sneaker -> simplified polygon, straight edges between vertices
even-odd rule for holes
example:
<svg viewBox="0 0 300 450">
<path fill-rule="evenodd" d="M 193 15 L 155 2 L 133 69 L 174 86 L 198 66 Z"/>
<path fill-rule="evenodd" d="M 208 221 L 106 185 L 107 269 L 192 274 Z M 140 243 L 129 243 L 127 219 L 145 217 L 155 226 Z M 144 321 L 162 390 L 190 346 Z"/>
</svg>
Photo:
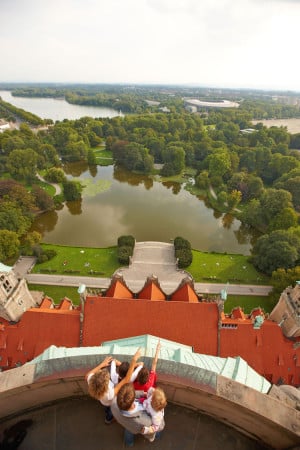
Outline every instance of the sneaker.
<svg viewBox="0 0 300 450">
<path fill-rule="evenodd" d="M 115 422 L 116 421 L 115 418 L 113 418 L 109 420 L 106 418 L 105 417 L 105 421 L 104 421 L 106 425 L 109 425 Z"/>
<path fill-rule="evenodd" d="M 151 438 L 147 439 L 150 441 L 148 442 L 153 442 L 154 441 L 156 436 L 155 437 L 155 433 Z"/>
</svg>

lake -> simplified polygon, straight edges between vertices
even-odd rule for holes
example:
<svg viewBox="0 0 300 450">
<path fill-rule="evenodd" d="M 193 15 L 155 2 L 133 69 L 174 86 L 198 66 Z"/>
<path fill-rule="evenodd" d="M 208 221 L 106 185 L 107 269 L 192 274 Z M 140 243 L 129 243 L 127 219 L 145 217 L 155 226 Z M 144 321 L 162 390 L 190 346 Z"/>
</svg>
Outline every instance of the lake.
<svg viewBox="0 0 300 450">
<path fill-rule="evenodd" d="M 111 108 L 90 106 L 78 105 L 70 104 L 63 99 L 41 98 L 17 97 L 12 96 L 10 91 L 0 91 L 0 97 L 5 101 L 19 108 L 21 108 L 38 116 L 44 119 L 48 118 L 54 121 L 61 121 L 65 119 L 75 120 L 85 116 L 95 117 L 114 117 L 119 115 L 119 112 Z"/>
<path fill-rule="evenodd" d="M 204 201 L 192 195 L 177 183 L 162 183 L 145 176 L 134 175 L 122 169 L 117 169 L 112 166 L 104 167 L 99 166 L 91 171 L 86 165 L 79 162 L 65 165 L 65 170 L 69 179 L 79 178 L 86 186 L 83 192 L 82 202 L 68 202 L 61 210 L 48 212 L 39 216 L 35 221 L 33 229 L 43 234 L 43 242 L 64 245 L 98 247 L 114 246 L 117 242 L 117 238 L 121 235 L 131 234 L 139 241 L 151 240 L 168 242 L 178 236 L 182 236 L 191 242 L 192 247 L 204 251 L 210 251 L 249 254 L 251 246 L 251 236 L 241 228 L 241 223 L 232 216 L 218 213 L 206 206 Z"/>
<path fill-rule="evenodd" d="M 192 195 L 179 184 L 170 182 L 162 183 L 149 177 L 135 175 L 112 166 L 88 168 L 87 164 L 81 163 L 66 164 L 64 168 L 69 179 L 79 178 L 86 185 L 81 202 L 68 202 L 61 210 L 49 212 L 41 215 L 34 221 L 33 229 L 43 234 L 43 242 L 64 245 L 99 247 L 115 246 L 119 235 L 132 234 L 138 241 L 151 240 L 168 242 L 177 236 L 181 236 L 189 240 L 194 248 L 204 251 L 250 254 L 252 236 L 234 217 L 216 212 L 207 205 L 204 200 Z M 64 100 L 44 98 L 34 98 L 12 97 L 10 91 L 0 91 L 1 99 L 44 118 L 49 118 L 53 120 L 74 119 L 84 116 L 99 117 L 113 117 L 119 114 L 115 110 L 107 108 L 82 106 L 69 104 Z"/>
</svg>

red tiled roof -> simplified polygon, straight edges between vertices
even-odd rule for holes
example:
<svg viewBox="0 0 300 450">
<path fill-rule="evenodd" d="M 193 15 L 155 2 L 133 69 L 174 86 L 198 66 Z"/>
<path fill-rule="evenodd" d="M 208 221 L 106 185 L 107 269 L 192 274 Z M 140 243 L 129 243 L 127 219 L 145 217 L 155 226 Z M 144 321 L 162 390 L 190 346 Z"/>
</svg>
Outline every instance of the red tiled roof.
<svg viewBox="0 0 300 450">
<path fill-rule="evenodd" d="M 216 303 L 193 303 L 158 301 L 133 301 L 125 299 L 121 302 L 115 299 L 100 297 L 96 298 L 87 296 L 85 307 L 85 313 L 83 335 L 83 346 L 99 345 L 106 340 L 117 339 L 146 334 L 151 334 L 192 346 L 196 352 L 215 355 L 217 350 L 218 309 Z"/>
<path fill-rule="evenodd" d="M 143 288 L 138 294 L 138 298 L 141 299 L 156 301 L 166 300 L 166 296 L 161 289 L 155 282 L 151 280 L 151 281 L 147 282 Z"/>
<path fill-rule="evenodd" d="M 40 305 L 40 308 L 44 309 L 45 308 L 52 308 L 54 307 L 54 303 L 53 300 L 47 297 L 45 297 L 42 301 Z"/>
<path fill-rule="evenodd" d="M 8 360 L 10 368 L 12 368 L 19 364 L 23 364 L 35 357 L 51 345 L 71 347 L 79 346 L 80 321 L 79 320 L 80 310 L 67 310 L 47 309 L 33 308 L 26 311 L 19 322 L 13 325 L 7 323 L 4 330 L 0 332 L 0 339 L 7 345 L 0 349 L 0 357 L 1 355 L 0 367 L 5 368 Z"/>
<path fill-rule="evenodd" d="M 219 314 L 217 302 L 191 302 L 186 299 L 194 298 L 189 288 L 184 286 L 175 293 L 176 301 L 132 301 L 132 293 L 118 279 L 107 292 L 111 294 L 116 293 L 117 299 L 109 296 L 87 295 L 84 309 L 83 340 L 82 345 L 87 346 L 101 345 L 103 341 L 141 335 L 150 334 L 192 346 L 195 352 L 223 357 L 238 356 L 246 360 L 251 367 L 274 383 L 279 381 L 289 384 L 300 385 L 300 338 L 292 339 L 285 338 L 280 327 L 273 321 L 265 319 L 260 328 L 254 329 L 254 318 L 261 311 L 258 307 L 248 316 L 244 314 L 241 308 L 235 308 L 230 316 L 221 312 L 222 329 L 219 329 Z M 29 361 L 51 345 L 74 347 L 79 346 L 80 326 L 80 309 L 49 308 L 49 298 L 42 308 L 33 308 L 26 311 L 18 324 L 11 324 L 4 319 L 0 319 L 0 368 L 11 368 Z M 143 295 L 149 294 L 148 298 L 158 299 L 162 292 L 153 280 L 139 293 Z M 70 305 L 69 301 L 65 299 L 61 305 Z M 121 297 L 122 292 L 131 297 Z"/>
<path fill-rule="evenodd" d="M 181 301 L 186 302 L 197 303 L 199 302 L 198 297 L 194 290 L 190 285 L 189 283 L 185 283 L 184 285 L 180 287 L 172 294 L 171 299 L 173 301 Z"/>
<path fill-rule="evenodd" d="M 118 280 L 114 280 L 106 292 L 106 297 L 111 297 L 121 299 L 127 298 L 128 299 L 133 298 L 133 294 L 122 281 Z"/>
</svg>

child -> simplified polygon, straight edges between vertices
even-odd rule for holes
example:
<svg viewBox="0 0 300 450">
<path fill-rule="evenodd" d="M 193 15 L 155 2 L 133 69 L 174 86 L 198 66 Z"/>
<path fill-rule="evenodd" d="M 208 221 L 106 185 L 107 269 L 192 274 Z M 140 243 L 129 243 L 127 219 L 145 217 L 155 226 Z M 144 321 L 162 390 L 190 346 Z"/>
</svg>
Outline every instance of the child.
<svg viewBox="0 0 300 450">
<path fill-rule="evenodd" d="M 121 362 L 115 359 L 113 359 L 111 363 L 110 378 L 114 385 L 116 385 L 127 375 L 129 368 L 129 364 L 127 361 L 123 362 Z M 143 366 L 144 362 L 140 362 L 135 365 L 135 368 L 131 376 L 130 381 L 130 382 L 134 382 Z"/>
<path fill-rule="evenodd" d="M 146 392 L 148 391 L 150 387 L 156 386 L 156 378 L 157 380 L 156 369 L 159 352 L 161 347 L 160 341 L 159 339 L 156 349 L 155 355 L 152 364 L 150 372 L 149 371 L 146 367 L 144 367 L 140 370 L 134 383 L 134 387 L 136 391 L 142 391 Z M 146 398 L 144 397 L 145 398 L 140 400 L 142 401 Z"/>
<path fill-rule="evenodd" d="M 160 388 L 155 388 L 151 387 L 148 391 L 147 396 L 143 403 L 143 407 L 146 411 L 152 418 L 152 422 L 151 426 L 147 427 L 143 427 L 142 434 L 152 434 L 162 430 L 164 427 L 164 408 L 166 407 L 167 403 L 166 397 L 164 391 Z M 153 441 L 155 438 L 155 434 L 148 440 Z"/>
<path fill-rule="evenodd" d="M 112 423 L 113 419 L 112 412 L 111 414 L 110 406 L 114 398 L 122 386 L 130 381 L 131 376 L 136 365 L 137 361 L 142 354 L 139 348 L 133 356 L 127 373 L 125 377 L 115 386 L 110 379 L 110 374 L 108 370 L 107 371 L 107 366 L 111 363 L 113 358 L 110 356 L 106 357 L 100 364 L 86 374 L 86 380 L 88 384 L 88 391 L 90 396 L 100 401 L 105 407 L 105 423 L 108 424 Z"/>
</svg>

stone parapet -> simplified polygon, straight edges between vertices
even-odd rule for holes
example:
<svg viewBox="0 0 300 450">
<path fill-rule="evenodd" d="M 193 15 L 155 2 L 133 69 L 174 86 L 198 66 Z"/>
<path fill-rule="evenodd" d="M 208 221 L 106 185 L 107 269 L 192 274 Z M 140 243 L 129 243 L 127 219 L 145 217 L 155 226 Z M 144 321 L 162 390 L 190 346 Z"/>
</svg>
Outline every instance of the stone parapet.
<svg viewBox="0 0 300 450">
<path fill-rule="evenodd" d="M 253 438 L 273 448 L 280 449 L 296 448 L 300 443 L 300 412 L 281 398 L 263 394 L 251 388 L 205 369 L 200 369 L 186 364 L 161 360 L 157 368 L 159 385 L 165 390 L 169 402 L 194 410 L 203 412 Z M 84 355 L 38 362 L 0 373 L 0 421 L 4 422 L 12 417 L 16 417 L 25 411 L 63 399 L 87 395 L 87 386 L 84 378 L 84 374 L 99 363 L 99 358 L 92 355 Z M 118 359 L 127 355 L 113 355 Z M 145 359 L 146 364 L 151 360 Z M 132 357 L 128 354 L 128 360 Z"/>
</svg>

